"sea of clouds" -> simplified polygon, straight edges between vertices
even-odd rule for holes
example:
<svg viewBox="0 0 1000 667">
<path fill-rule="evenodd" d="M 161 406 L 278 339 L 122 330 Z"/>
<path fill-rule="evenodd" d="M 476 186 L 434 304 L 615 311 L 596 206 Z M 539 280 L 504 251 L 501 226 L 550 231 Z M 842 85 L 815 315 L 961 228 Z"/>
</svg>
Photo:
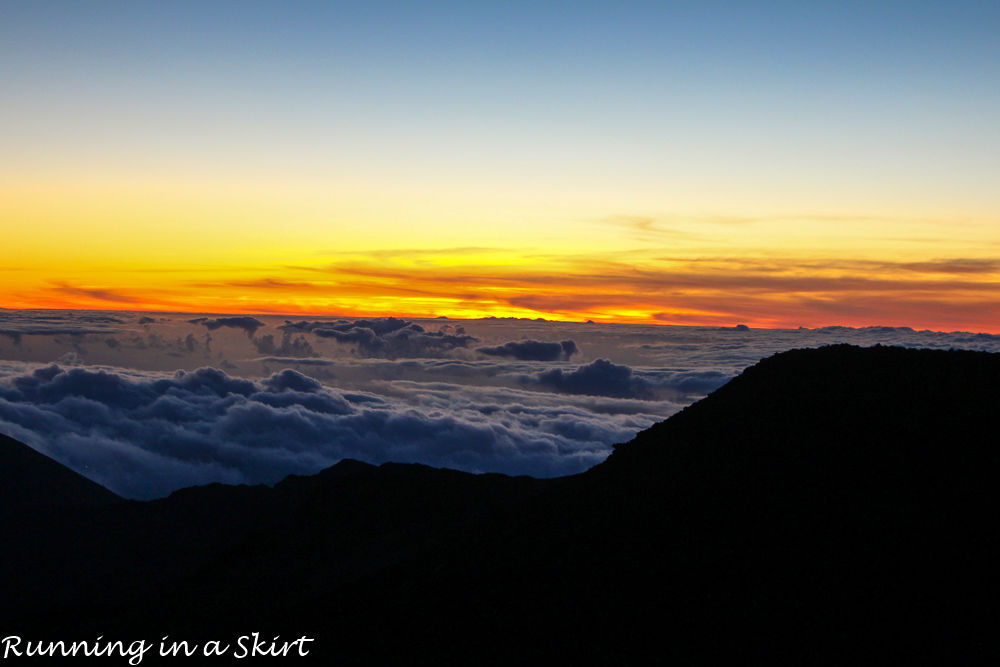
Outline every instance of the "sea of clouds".
<svg viewBox="0 0 1000 667">
<path fill-rule="evenodd" d="M 186 486 L 209 483 L 274 483 L 289 474 L 312 474 L 346 457 L 371 462 L 413 462 L 468 471 L 549 477 L 581 472 L 607 458 L 612 447 L 706 395 L 761 358 L 786 349 L 844 342 L 1000 351 L 1000 336 L 960 332 L 946 333 L 882 327 L 767 330 L 733 328 L 583 324 L 514 320 L 407 320 L 396 318 L 291 320 L 262 316 L 192 316 L 152 314 L 0 310 L 0 430 L 128 498 L 156 498 Z"/>
</svg>

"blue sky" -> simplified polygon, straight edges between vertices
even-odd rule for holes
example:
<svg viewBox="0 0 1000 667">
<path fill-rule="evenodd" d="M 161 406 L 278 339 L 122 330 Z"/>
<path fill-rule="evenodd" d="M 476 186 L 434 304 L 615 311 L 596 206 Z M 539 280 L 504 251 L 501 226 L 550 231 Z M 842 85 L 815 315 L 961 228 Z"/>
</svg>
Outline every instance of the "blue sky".
<svg viewBox="0 0 1000 667">
<path fill-rule="evenodd" d="M 0 81 L 12 93 L 3 116 L 23 137 L 8 137 L 26 161 L 44 129 L 64 143 L 118 159 L 130 149 L 150 151 L 149 159 L 226 163 L 227 150 L 245 159 L 250 151 L 238 145 L 249 136 L 262 159 L 323 162 L 308 150 L 315 140 L 331 148 L 344 141 L 352 159 L 411 165 L 427 160 L 465 165 L 493 157 L 505 168 L 537 159 L 548 170 L 590 168 L 589 178 L 612 177 L 600 165 L 649 170 L 667 152 L 700 162 L 726 157 L 748 173 L 758 153 L 776 177 L 795 173 L 796 144 L 830 152 L 832 177 L 843 178 L 852 153 L 892 170 L 915 170 L 902 145 L 913 144 L 953 169 L 969 158 L 968 142 L 996 147 L 1000 65 L 1000 7 L 991 2 L 824 2 L 492 3 L 237 3 L 47 2 L 4 3 L 0 50 L 7 65 Z M 114 127 L 122 135 L 117 145 L 94 146 Z M 176 156 L 170 144 L 190 140 L 187 156 Z M 586 141 L 586 152 L 572 147 Z"/>
</svg>

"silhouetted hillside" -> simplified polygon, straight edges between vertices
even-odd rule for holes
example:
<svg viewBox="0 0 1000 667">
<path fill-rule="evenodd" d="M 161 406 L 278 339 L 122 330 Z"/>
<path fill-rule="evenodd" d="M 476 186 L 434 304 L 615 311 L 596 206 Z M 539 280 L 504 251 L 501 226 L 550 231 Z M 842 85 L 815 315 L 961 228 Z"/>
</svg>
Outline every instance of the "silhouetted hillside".
<svg viewBox="0 0 1000 667">
<path fill-rule="evenodd" d="M 367 572 L 393 564 L 430 544 L 438 533 L 513 504 L 548 482 L 531 478 L 471 474 L 411 464 L 373 465 L 346 459 L 314 476 L 290 476 L 273 487 L 212 484 L 179 490 L 167 498 L 145 502 L 126 500 L 109 507 L 61 507 L 43 514 L 27 514 L 3 528 L 7 548 L 0 552 L 0 571 L 18 573 L 0 583 L 0 621 L 22 617 L 33 628 L 105 627 L 109 614 L 126 627 L 152 627 L 145 622 L 151 618 L 193 629 L 221 621 L 328 591 Z M 111 605 L 100 610 L 49 612 L 38 622 L 29 620 L 46 609 L 92 604 Z M 157 610 L 144 602 L 170 594 Z"/>
<path fill-rule="evenodd" d="M 29 447 L 7 436 L 0 434 L 0 510 L 3 514 L 23 511 L 38 506 L 98 506 L 122 500 L 116 494 Z"/>
<path fill-rule="evenodd" d="M 803 662 L 967 656 L 995 649 L 996 590 L 990 582 L 997 559 L 997 480 L 1000 437 L 1000 354 L 834 346 L 815 350 L 794 350 L 764 360 L 703 400 L 619 446 L 606 462 L 581 475 L 545 481 L 489 475 L 477 476 L 417 466 L 341 464 L 315 477 L 287 480 L 274 488 L 185 490 L 135 514 L 137 525 L 157 517 L 184 544 L 198 544 L 209 529 L 194 517 L 228 506 L 227 523 L 256 514 L 268 517 L 191 563 L 191 572 L 160 584 L 157 603 L 41 617 L 26 626 L 29 631 L 190 636 L 201 640 L 260 632 L 287 638 L 312 637 L 311 655 L 341 664 L 486 662 L 601 661 L 628 664 L 654 656 L 691 662 L 720 657 L 747 663 L 784 658 Z M 163 544 L 143 555 L 155 567 L 178 555 Z M 271 500 L 243 505 L 249 492 Z"/>
</svg>

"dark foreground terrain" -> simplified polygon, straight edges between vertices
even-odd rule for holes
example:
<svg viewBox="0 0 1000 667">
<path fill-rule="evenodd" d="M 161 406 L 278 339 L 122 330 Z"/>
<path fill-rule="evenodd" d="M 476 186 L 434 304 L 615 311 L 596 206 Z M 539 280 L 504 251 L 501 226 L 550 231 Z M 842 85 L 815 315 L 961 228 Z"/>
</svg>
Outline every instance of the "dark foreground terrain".
<svg viewBox="0 0 1000 667">
<path fill-rule="evenodd" d="M 216 485 L 187 489 L 151 502 L 124 501 L 13 440 L 0 437 L 0 637 L 16 634 L 25 640 L 148 639 L 221 640 L 236 655 L 238 638 L 258 631 L 269 640 L 313 639 L 304 658 L 294 649 L 282 660 L 356 664 L 641 662 L 653 656 L 690 663 L 721 657 L 742 663 L 785 658 L 807 663 L 850 660 L 973 658 L 995 651 L 999 617 L 995 584 L 1000 430 L 1000 354 L 833 346 L 786 352 L 762 361 L 705 399 L 620 446 L 606 462 L 581 475 L 550 480 L 461 473 L 415 465 L 343 462 L 312 477 L 290 477 L 272 488 Z M 105 664 L 127 664 L 125 657 L 103 658 Z"/>
</svg>

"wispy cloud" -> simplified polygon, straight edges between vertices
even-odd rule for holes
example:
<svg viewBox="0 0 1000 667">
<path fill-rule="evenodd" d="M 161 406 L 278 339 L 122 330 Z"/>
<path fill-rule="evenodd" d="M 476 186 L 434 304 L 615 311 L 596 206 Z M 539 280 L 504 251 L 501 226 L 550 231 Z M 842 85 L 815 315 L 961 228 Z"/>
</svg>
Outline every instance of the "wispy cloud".
<svg viewBox="0 0 1000 667">
<path fill-rule="evenodd" d="M 659 321 L 690 324 L 745 323 L 760 326 L 802 326 L 889 324 L 931 328 L 996 330 L 996 295 L 1000 286 L 1000 257 L 955 255 L 898 261 L 838 256 L 793 256 L 776 252 L 746 255 L 666 253 L 661 245 L 649 248 L 597 254 L 513 253 L 491 258 L 492 248 L 378 250 L 350 255 L 320 267 L 286 267 L 245 279 L 184 284 L 186 309 L 206 312 L 335 313 L 348 317 L 395 314 L 410 317 L 507 315 L 605 321 Z M 49 293 L 78 299 L 80 304 L 154 307 L 143 290 L 59 284 Z M 653 229 L 652 220 L 631 217 L 618 222 L 639 229 Z M 153 305 L 179 310 L 162 290 Z"/>
<path fill-rule="evenodd" d="M 1000 259 L 953 259 L 949 260 L 938 260 L 927 262 L 920 262 L 900 263 L 895 265 L 902 269 L 916 272 L 927 273 L 968 274 L 1000 274 Z"/>
<path fill-rule="evenodd" d="M 832 323 L 830 317 L 847 317 L 850 324 L 885 322 L 933 327 L 956 316 L 955 324 L 987 331 L 992 325 L 985 316 L 995 308 L 1000 276 L 1000 262 L 993 260 L 953 258 L 921 262 L 895 262 L 834 259 L 808 261 L 778 258 L 713 258 L 612 261 L 597 257 L 572 257 L 544 266 L 517 266 L 504 271 L 493 267 L 460 266 L 429 269 L 354 263 L 329 265 L 328 273 L 349 276 L 372 291 L 388 293 L 402 288 L 445 298 L 476 298 L 517 309 L 572 318 L 640 319 L 651 316 L 679 323 L 721 323 L 735 319 L 761 325 L 814 326 Z"/>
<path fill-rule="evenodd" d="M 235 287 L 240 287 L 256 289 L 283 290 L 297 291 L 317 289 L 323 286 L 306 282 L 291 282 L 269 278 L 264 278 L 259 280 L 240 282 L 231 282 L 226 284 Z"/>
<path fill-rule="evenodd" d="M 501 254 L 508 251 L 494 247 L 462 246 L 460 247 L 430 248 L 406 248 L 369 250 L 350 254 L 365 258 L 389 259 L 406 258 L 451 258 L 474 255 L 495 254 Z M 332 251 L 325 254 L 343 257 L 345 253 L 341 251 Z"/>
<path fill-rule="evenodd" d="M 138 297 L 120 293 L 120 292 L 108 289 L 91 289 L 72 286 L 62 282 L 52 289 L 52 291 L 67 295 L 84 297 L 95 300 L 121 304 L 131 304 L 142 303 L 145 299 Z"/>
</svg>

